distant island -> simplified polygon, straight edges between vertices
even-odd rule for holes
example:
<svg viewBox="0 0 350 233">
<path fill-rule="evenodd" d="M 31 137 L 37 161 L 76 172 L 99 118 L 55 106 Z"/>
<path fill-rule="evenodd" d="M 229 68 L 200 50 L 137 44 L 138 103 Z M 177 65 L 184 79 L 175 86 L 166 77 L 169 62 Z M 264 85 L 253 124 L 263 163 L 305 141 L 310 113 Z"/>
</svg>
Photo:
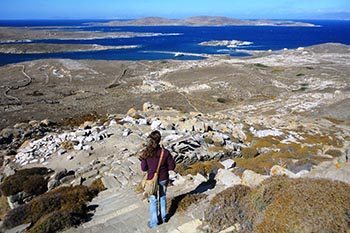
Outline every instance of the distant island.
<svg viewBox="0 0 350 233">
<path fill-rule="evenodd" d="M 90 25 L 103 26 L 290 26 L 309 27 L 313 27 L 317 25 L 309 23 L 292 21 L 270 20 L 242 20 L 225 17 L 201 16 L 197 16 L 184 19 L 170 19 L 158 17 L 148 17 L 139 19 L 131 20 L 117 20 L 104 23 L 89 23 Z"/>
</svg>

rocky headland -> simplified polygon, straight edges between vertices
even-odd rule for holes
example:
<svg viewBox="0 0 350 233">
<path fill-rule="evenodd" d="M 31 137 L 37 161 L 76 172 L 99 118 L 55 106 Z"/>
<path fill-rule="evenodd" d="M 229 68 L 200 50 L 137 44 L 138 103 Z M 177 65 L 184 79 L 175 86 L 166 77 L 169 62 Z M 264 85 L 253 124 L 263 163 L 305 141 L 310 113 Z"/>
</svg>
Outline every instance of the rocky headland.
<svg viewBox="0 0 350 233">
<path fill-rule="evenodd" d="M 41 43 L 43 44 L 37 43 L 31 43 L 29 44 L 0 44 L 0 53 L 13 54 L 35 54 L 50 53 L 73 52 L 80 52 L 95 51 L 112 50 L 131 49 L 138 48 L 141 46 L 136 45 L 114 46 L 104 46 L 95 44 L 91 45 L 67 44 L 57 44 Z"/>
<path fill-rule="evenodd" d="M 33 232 L 156 232 L 147 229 L 148 205 L 139 193 L 139 183 L 142 178 L 138 154 L 148 134 L 157 128 L 162 134 L 162 144 L 170 150 L 177 163 L 177 168 L 171 175 L 172 184 L 168 189 L 170 221 L 156 229 L 161 232 L 343 232 L 350 230 L 348 223 L 350 183 L 350 143 L 350 92 L 348 79 L 350 71 L 350 47 L 338 44 L 325 44 L 306 48 L 259 53 L 247 58 L 233 58 L 212 56 L 200 61 L 143 61 L 135 62 L 105 61 L 39 60 L 0 67 L 1 91 L 1 132 L 0 136 L 1 174 L 1 209 L 2 229 Z M 58 194 L 61 198 L 61 203 L 55 198 Z"/>
<path fill-rule="evenodd" d="M 0 27 L 0 44 L 25 43 L 30 43 L 34 40 L 93 40 L 97 39 L 120 38 L 148 37 L 159 36 L 173 36 L 180 35 L 177 33 L 169 33 L 131 32 L 104 32 L 92 31 L 70 30 L 63 30 L 59 27 L 44 28 L 28 27 L 24 28 L 6 27 Z"/>
</svg>

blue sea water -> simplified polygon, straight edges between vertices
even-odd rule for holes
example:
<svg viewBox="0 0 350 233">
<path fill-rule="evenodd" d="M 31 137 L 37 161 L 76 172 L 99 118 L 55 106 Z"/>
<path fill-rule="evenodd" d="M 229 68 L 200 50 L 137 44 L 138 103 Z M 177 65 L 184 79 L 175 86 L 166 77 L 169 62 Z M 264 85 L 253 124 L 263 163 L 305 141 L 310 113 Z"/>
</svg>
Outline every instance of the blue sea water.
<svg viewBox="0 0 350 233">
<path fill-rule="evenodd" d="M 291 49 L 301 47 L 330 42 L 337 43 L 350 44 L 350 21 L 317 21 L 303 20 L 303 22 L 308 22 L 321 26 L 319 27 L 288 27 L 266 26 L 235 26 L 211 27 L 158 26 L 144 27 L 104 27 L 90 26 L 86 27 L 85 23 L 93 21 L 94 20 L 65 20 L 57 21 L 49 20 L 43 21 L 37 20 L 35 21 L 0 21 L 0 26 L 25 27 L 34 26 L 38 27 L 57 26 L 67 27 L 68 30 L 77 30 L 111 32 L 139 32 L 162 33 L 178 33 L 178 35 L 166 36 L 141 37 L 118 39 L 72 40 L 39 40 L 31 42 L 33 43 L 59 43 L 96 44 L 109 46 L 130 45 L 140 45 L 141 47 L 132 49 L 120 50 L 113 50 L 86 52 L 70 52 L 50 54 L 27 54 L 23 55 L 5 54 L 0 53 L 0 65 L 38 59 L 55 58 L 84 59 L 111 60 L 145 60 L 178 59 L 188 60 L 195 59 L 204 59 L 200 57 L 188 55 L 178 57 L 174 57 L 174 52 L 202 54 L 227 54 L 231 56 L 247 56 L 248 54 L 241 50 L 279 50 L 285 48 Z M 236 40 L 253 42 L 252 45 L 234 48 L 203 46 L 198 45 L 200 42 L 212 40 Z M 85 26 L 78 28 L 68 28 L 72 26 Z"/>
</svg>

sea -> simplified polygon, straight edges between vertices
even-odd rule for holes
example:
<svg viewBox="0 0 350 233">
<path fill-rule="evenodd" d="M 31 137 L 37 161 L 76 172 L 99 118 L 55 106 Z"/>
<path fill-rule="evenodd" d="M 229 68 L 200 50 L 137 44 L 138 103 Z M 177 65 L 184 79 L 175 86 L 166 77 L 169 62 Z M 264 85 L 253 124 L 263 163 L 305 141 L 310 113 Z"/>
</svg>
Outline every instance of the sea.
<svg viewBox="0 0 350 233">
<path fill-rule="evenodd" d="M 117 27 L 95 26 L 87 26 L 86 23 L 93 22 L 104 22 L 106 21 L 86 20 L 40 20 L 30 21 L 26 20 L 6 21 L 0 21 L 0 22 L 0 27 L 46 27 L 60 27 L 60 30 L 78 30 L 100 32 L 125 32 L 154 33 L 155 36 L 127 38 L 111 38 L 87 40 L 34 40 L 29 43 L 90 44 L 96 44 L 106 46 L 137 45 L 140 47 L 120 50 L 115 49 L 100 51 L 76 52 L 67 52 L 44 54 L 8 54 L 0 53 L 0 66 L 8 64 L 39 59 L 59 58 L 70 59 L 118 60 L 161 60 L 165 59 L 186 60 L 206 59 L 202 56 L 198 56 L 198 54 L 224 54 L 228 56 L 249 56 L 251 50 L 271 50 L 292 49 L 330 42 L 350 45 L 350 21 L 334 20 L 297 20 L 317 25 L 317 27 L 294 27 L 272 26 L 233 26 L 211 27 L 163 26 L 129 26 Z M 252 42 L 233 47 L 223 46 L 203 46 L 198 44 L 200 43 L 215 40 L 219 41 L 228 40 L 236 40 L 246 42 Z"/>
</svg>

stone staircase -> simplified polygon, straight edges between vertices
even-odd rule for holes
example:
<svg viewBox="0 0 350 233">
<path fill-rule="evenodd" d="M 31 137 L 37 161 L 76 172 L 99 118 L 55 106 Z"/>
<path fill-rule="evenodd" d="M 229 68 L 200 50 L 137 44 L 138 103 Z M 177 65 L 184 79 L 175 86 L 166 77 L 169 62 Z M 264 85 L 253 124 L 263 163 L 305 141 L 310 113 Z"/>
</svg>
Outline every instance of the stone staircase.
<svg viewBox="0 0 350 233">
<path fill-rule="evenodd" d="M 173 216 L 168 223 L 161 225 L 154 229 L 149 229 L 147 225 L 149 218 L 149 206 L 147 200 L 143 199 L 142 195 L 136 193 L 135 188 L 142 178 L 143 175 L 140 169 L 140 163 L 135 157 L 129 157 L 116 166 L 111 166 L 112 169 L 106 169 L 100 173 L 102 182 L 107 189 L 103 191 L 95 198 L 89 204 L 93 210 L 91 220 L 76 228 L 67 229 L 64 233 L 114 233 L 155 232 L 163 232 L 182 233 L 199 232 L 195 229 L 201 222 L 193 216 L 177 213 Z M 194 189 L 198 184 L 190 182 L 182 186 L 173 186 L 168 188 L 167 197 L 171 199 L 173 197 L 185 193 Z M 108 164 L 102 168 L 110 166 Z"/>
<path fill-rule="evenodd" d="M 73 228 L 66 231 L 63 233 L 132 233 L 137 232 L 142 233 L 163 232 L 180 233 L 199 232 L 195 228 L 202 223 L 195 218 L 182 214 L 175 214 L 168 223 L 161 225 L 154 229 L 149 229 L 147 225 L 149 218 L 149 207 L 147 201 L 142 199 L 141 195 L 136 194 L 132 187 L 125 188 L 121 189 L 118 183 L 115 182 L 115 178 L 109 177 L 104 177 L 104 182 L 109 188 L 98 195 L 90 204 L 91 207 L 97 206 L 91 220 L 82 225 L 77 228 Z M 172 198 L 170 194 L 168 198 Z"/>
</svg>

